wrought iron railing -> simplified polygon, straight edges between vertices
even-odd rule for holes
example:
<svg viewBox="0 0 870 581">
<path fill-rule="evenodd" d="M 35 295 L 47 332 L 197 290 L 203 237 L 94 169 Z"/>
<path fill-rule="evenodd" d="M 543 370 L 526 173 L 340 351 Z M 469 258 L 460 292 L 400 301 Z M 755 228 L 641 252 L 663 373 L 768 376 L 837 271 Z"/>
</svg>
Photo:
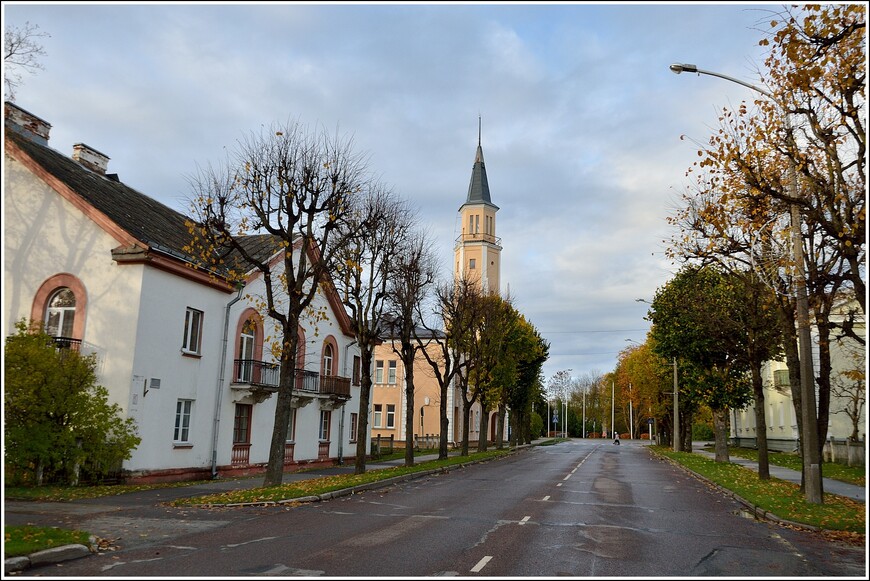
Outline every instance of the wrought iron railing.
<svg viewBox="0 0 870 581">
<path fill-rule="evenodd" d="M 301 392 L 346 398 L 350 398 L 350 389 L 351 379 L 345 377 L 321 375 L 315 372 L 296 368 L 294 389 Z M 257 387 L 278 388 L 280 379 L 280 364 L 246 359 L 236 359 L 234 363 L 233 383 L 251 385 Z"/>
</svg>

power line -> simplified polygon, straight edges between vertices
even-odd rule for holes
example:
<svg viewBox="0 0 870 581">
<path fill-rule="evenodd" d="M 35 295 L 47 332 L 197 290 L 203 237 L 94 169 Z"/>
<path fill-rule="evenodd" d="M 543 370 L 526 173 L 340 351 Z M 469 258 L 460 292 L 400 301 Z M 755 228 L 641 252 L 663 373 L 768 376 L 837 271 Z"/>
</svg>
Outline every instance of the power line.
<svg viewBox="0 0 870 581">
<path fill-rule="evenodd" d="M 622 330 L 591 330 L 569 331 L 541 331 L 542 334 L 557 334 L 580 333 L 620 333 L 633 332 L 648 331 L 648 329 L 624 329 Z"/>
</svg>

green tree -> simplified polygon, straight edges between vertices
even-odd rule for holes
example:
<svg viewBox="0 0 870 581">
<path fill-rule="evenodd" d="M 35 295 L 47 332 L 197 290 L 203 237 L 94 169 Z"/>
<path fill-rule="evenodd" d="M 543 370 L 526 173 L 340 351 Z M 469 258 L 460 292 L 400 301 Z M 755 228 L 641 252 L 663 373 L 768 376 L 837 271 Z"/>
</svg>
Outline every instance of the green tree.
<svg viewBox="0 0 870 581">
<path fill-rule="evenodd" d="M 23 320 L 16 324 L 17 333 L 6 339 L 5 351 L 4 426 L 5 445 L 4 454 L 6 464 L 13 469 L 15 477 L 41 485 L 45 482 L 78 483 L 80 469 L 90 476 L 99 478 L 129 456 L 141 440 L 137 435 L 134 419 L 122 417 L 122 409 L 116 404 L 109 404 L 107 388 L 96 384 L 95 356 L 83 356 L 73 349 L 57 349 L 53 338 L 38 327 L 28 328 Z"/>
<path fill-rule="evenodd" d="M 744 408 L 751 398 L 751 386 L 748 380 L 747 347 L 747 332 L 744 325 L 732 314 L 740 309 L 741 296 L 735 289 L 731 277 L 712 266 L 690 266 L 680 270 L 674 278 L 658 290 L 651 306 L 649 318 L 653 324 L 650 334 L 654 338 L 657 354 L 667 359 L 676 358 L 679 362 L 679 398 L 682 432 L 690 437 L 692 421 L 683 421 L 682 407 L 687 404 L 693 409 L 704 403 L 712 410 L 716 439 L 716 461 L 728 462 L 728 456 L 725 429 L 727 425 L 727 410 L 731 408 Z M 690 452 L 691 444 L 683 448 Z"/>
</svg>

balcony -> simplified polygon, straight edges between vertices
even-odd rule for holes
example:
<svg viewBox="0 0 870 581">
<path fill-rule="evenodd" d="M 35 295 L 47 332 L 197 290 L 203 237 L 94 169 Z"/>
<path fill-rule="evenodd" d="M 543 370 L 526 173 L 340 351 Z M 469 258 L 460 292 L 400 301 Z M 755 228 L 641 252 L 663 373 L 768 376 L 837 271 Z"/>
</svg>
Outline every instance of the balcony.
<svg viewBox="0 0 870 581">
<path fill-rule="evenodd" d="M 501 249 L 501 238 L 490 234 L 478 233 L 464 234 L 458 236 L 455 241 L 455 248 L 466 242 L 485 242 L 497 246 Z"/>
<path fill-rule="evenodd" d="M 231 388 L 242 391 L 247 391 L 259 403 L 278 390 L 280 378 L 280 364 L 246 359 L 236 359 L 234 363 L 233 378 L 231 384 Z M 312 399 L 327 399 L 339 401 L 345 401 L 350 399 L 350 378 L 335 376 L 326 376 L 302 369 L 295 369 L 294 396 L 308 399 L 303 404 L 309 403 Z"/>
</svg>

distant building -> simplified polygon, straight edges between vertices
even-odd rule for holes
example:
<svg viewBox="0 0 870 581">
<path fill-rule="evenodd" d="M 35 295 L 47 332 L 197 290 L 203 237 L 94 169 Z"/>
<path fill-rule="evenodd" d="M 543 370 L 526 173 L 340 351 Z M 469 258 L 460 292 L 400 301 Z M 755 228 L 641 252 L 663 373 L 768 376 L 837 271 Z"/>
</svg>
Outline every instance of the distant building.
<svg viewBox="0 0 870 581">
<path fill-rule="evenodd" d="M 389 336 L 375 348 L 370 429 L 372 438 L 391 438 L 402 447 L 406 439 L 406 418 L 409 413 L 413 415 L 414 437 L 420 446 L 437 446 L 440 436 L 440 388 L 431 366 L 422 354 L 417 355 L 414 366 L 414 410 L 407 410 L 405 394 L 406 385 L 403 364 L 395 350 L 400 346 Z M 492 203 L 481 144 L 479 139 L 466 200 L 459 210 L 462 227 L 461 234 L 456 238 L 454 250 L 455 260 L 454 277 L 477 281 L 487 293 L 500 293 L 500 277 L 501 239 L 496 236 L 496 213 L 499 207 Z M 450 432 L 447 439 L 452 446 L 459 446 L 462 434 L 462 399 L 455 384 L 448 390 L 447 411 Z M 469 418 L 469 442 L 478 442 L 480 438 L 480 404 L 474 403 Z M 497 409 L 489 412 L 487 433 L 482 435 L 490 442 L 495 442 L 498 417 Z M 437 345 L 430 343 L 427 348 L 436 362 L 439 356 Z M 431 332 L 420 329 L 420 336 L 431 336 Z M 507 419 L 505 419 L 503 434 L 507 437 Z"/>
<path fill-rule="evenodd" d="M 141 443 L 123 467 L 132 481 L 164 481 L 261 472 L 267 463 L 274 420 L 278 365 L 267 342 L 271 322 L 259 314 L 249 296 L 256 296 L 264 284 L 256 271 L 250 272 L 244 289 L 234 288 L 220 277 L 193 268 L 185 247 L 191 242 L 185 216 L 123 183 L 117 174 L 108 173 L 108 156 L 84 144 L 75 144 L 71 159 L 49 147 L 50 124 L 11 103 L 6 103 L 4 150 L 4 314 L 6 335 L 13 333 L 18 320 L 42 322 L 61 348 L 75 348 L 98 357 L 98 382 L 108 389 L 111 402 L 136 421 Z M 306 462 L 334 462 L 354 455 L 359 392 L 355 363 L 359 354 L 345 309 L 327 284 L 315 300 L 327 315 L 324 321 L 302 324 L 291 423 L 285 447 L 285 464 L 288 470 Z M 247 239 L 266 258 L 272 253 L 269 237 L 253 236 Z"/>
<path fill-rule="evenodd" d="M 830 348 L 832 363 L 831 377 L 832 389 L 828 435 L 824 448 L 825 456 L 830 459 L 833 447 L 833 456 L 845 454 L 846 441 L 855 434 L 863 458 L 866 447 L 866 347 L 853 339 L 832 337 Z M 785 361 L 769 361 L 763 367 L 765 418 L 767 426 L 767 441 L 769 450 L 791 452 L 798 450 L 799 437 L 797 419 L 791 394 L 789 371 Z M 735 446 L 756 447 L 757 427 L 755 419 L 755 405 L 751 404 L 743 410 L 732 410 L 730 436 Z M 839 303 L 831 316 L 835 320 L 844 317 L 847 309 L 857 307 L 857 302 L 853 299 Z M 858 336 L 866 337 L 866 325 L 862 315 L 853 328 Z M 847 408 L 855 411 L 858 422 L 855 426 L 846 412 Z M 817 334 L 813 331 L 813 343 L 817 343 Z M 817 358 L 813 368 L 818 369 Z M 813 353 L 818 357 L 817 346 Z"/>
</svg>

